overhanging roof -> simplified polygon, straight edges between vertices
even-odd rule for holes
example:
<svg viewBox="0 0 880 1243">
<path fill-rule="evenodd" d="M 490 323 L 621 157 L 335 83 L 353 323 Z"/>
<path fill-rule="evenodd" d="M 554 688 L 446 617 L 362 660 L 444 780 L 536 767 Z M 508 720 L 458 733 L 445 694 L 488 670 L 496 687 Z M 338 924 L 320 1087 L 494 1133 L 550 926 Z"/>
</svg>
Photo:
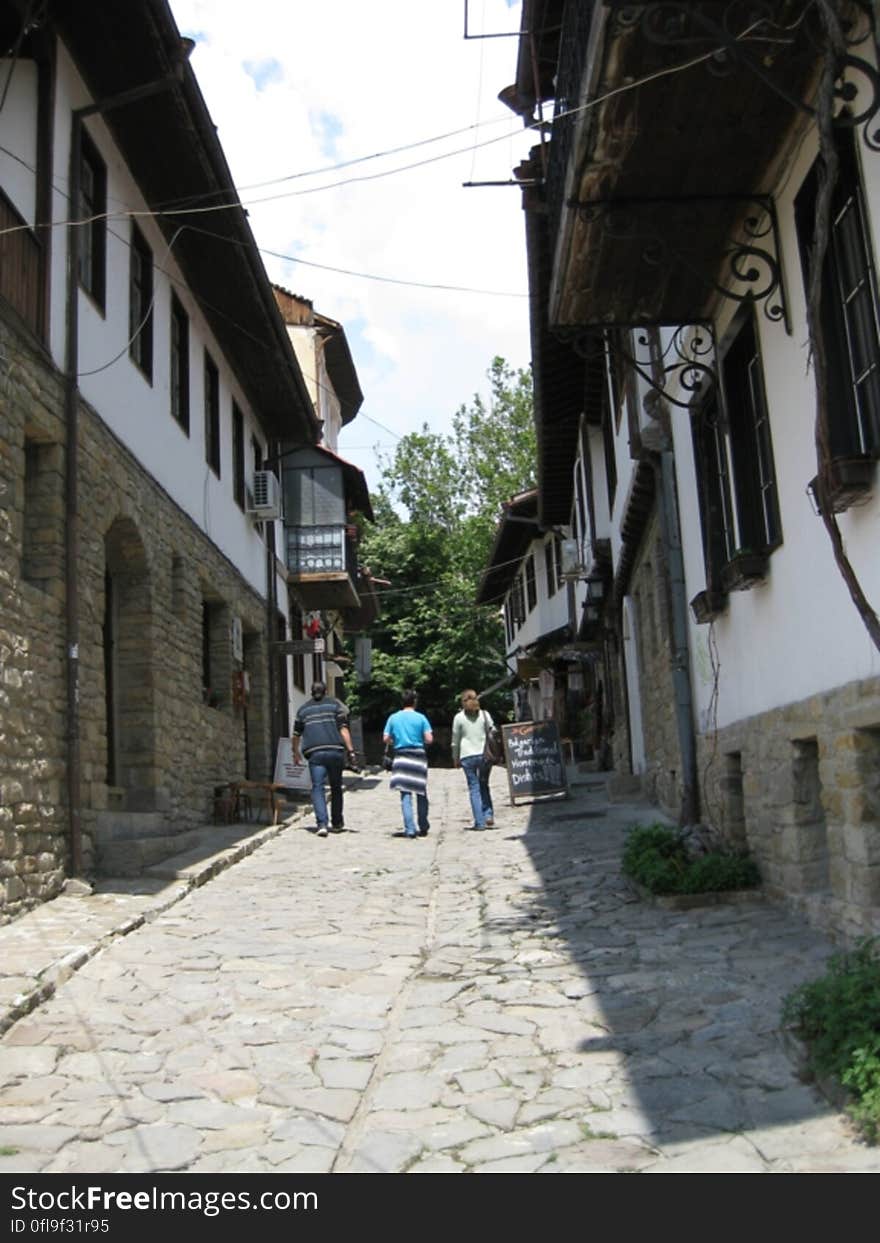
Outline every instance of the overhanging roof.
<svg viewBox="0 0 880 1243">
<path fill-rule="evenodd" d="M 273 284 L 273 293 L 283 320 L 289 328 L 304 328 L 312 330 L 323 343 L 325 365 L 336 396 L 340 404 L 342 423 L 347 424 L 356 416 L 363 401 L 363 396 L 342 324 L 315 311 L 312 300 L 302 295 L 293 292 L 277 284 Z"/>
<path fill-rule="evenodd" d="M 156 221 L 170 240 L 174 236 L 174 256 L 265 431 L 272 436 L 316 441 L 319 427 L 244 211 L 239 202 L 223 150 L 191 66 L 184 62 L 180 79 L 174 80 L 175 66 L 179 64 L 181 37 L 167 0 L 88 0 L 50 0 L 49 14 L 96 102 L 166 77 L 173 82 L 165 91 L 102 113 L 150 209 L 166 213 Z M 185 208 L 229 204 L 229 209 L 200 215 L 174 214 Z"/>
<path fill-rule="evenodd" d="M 555 99 L 568 113 L 554 121 L 548 180 L 557 246 L 549 313 L 554 326 L 578 328 L 699 322 L 709 317 L 723 290 L 740 299 L 780 280 L 768 198 L 778 177 L 779 159 L 806 116 L 800 104 L 808 99 L 821 59 L 813 22 L 804 19 L 805 4 L 774 0 L 752 7 L 707 0 L 686 4 L 632 6 L 617 0 L 598 3 L 569 4 L 559 48 Z M 758 270 L 755 282 L 741 279 L 750 268 Z M 741 25 L 748 26 L 748 37 L 739 37 Z"/>
<path fill-rule="evenodd" d="M 530 292 L 530 329 L 539 493 L 538 517 L 544 526 L 565 525 L 569 522 L 573 497 L 573 465 L 576 455 L 581 414 L 584 406 L 584 361 L 569 344 L 563 342 L 550 329 L 547 309 L 551 270 L 547 215 L 540 190 L 527 190 L 524 195 L 527 252 Z M 532 165 L 537 159 L 537 153 L 532 153 Z"/>
<path fill-rule="evenodd" d="M 364 472 L 351 463 L 323 445 L 317 445 L 311 450 L 326 456 L 342 468 L 346 494 L 346 500 L 350 502 L 353 509 L 362 514 L 370 521 L 374 521 L 374 515 Z"/>
<path fill-rule="evenodd" d="M 363 402 L 363 395 L 344 329 L 340 323 L 325 316 L 315 313 L 315 322 L 325 339 L 325 357 L 328 372 L 341 408 L 342 424 L 347 424 L 355 418 Z"/>
<path fill-rule="evenodd" d="M 531 490 L 513 498 L 505 504 L 503 514 L 496 528 L 493 545 L 476 596 L 476 603 L 500 605 L 515 577 L 525 554 L 533 540 L 542 533 L 537 518 L 538 490 Z"/>
</svg>

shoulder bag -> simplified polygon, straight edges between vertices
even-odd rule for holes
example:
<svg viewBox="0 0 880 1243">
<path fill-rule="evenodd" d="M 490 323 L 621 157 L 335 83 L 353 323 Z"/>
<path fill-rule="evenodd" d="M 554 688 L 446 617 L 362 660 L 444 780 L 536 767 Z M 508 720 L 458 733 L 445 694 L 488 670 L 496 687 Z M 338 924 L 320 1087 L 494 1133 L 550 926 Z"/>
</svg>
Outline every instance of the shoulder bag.
<svg viewBox="0 0 880 1243">
<path fill-rule="evenodd" d="M 503 744 L 501 731 L 490 723 L 490 719 L 484 710 L 482 715 L 486 734 L 483 753 L 483 762 L 488 766 L 504 764 Z"/>
</svg>

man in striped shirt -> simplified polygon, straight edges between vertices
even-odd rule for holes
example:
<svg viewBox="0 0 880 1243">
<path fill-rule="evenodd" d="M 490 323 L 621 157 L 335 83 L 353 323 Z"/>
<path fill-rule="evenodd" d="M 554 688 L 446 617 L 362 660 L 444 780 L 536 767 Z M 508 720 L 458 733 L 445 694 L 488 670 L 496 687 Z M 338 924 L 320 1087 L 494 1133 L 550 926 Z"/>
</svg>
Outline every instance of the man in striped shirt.
<svg viewBox="0 0 880 1243">
<path fill-rule="evenodd" d="M 346 758 L 356 770 L 356 757 L 349 728 L 347 712 L 344 705 L 334 698 L 326 696 L 326 684 L 317 680 L 311 687 L 311 700 L 300 707 L 293 726 L 292 746 L 294 763 L 300 764 L 304 755 L 309 765 L 312 786 L 311 795 L 317 822 L 317 836 L 326 837 L 328 832 L 328 816 L 324 785 L 329 782 L 331 792 L 330 825 L 334 832 L 341 832 L 344 826 L 342 777 Z"/>
</svg>

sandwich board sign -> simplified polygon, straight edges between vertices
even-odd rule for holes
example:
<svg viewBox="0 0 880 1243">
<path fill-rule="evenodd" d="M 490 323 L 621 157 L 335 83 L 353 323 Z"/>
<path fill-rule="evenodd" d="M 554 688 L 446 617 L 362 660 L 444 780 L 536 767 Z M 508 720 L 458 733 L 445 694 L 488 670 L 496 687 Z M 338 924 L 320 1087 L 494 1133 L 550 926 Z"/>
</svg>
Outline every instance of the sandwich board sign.
<svg viewBox="0 0 880 1243">
<path fill-rule="evenodd" d="M 569 791 L 558 726 L 553 719 L 502 724 L 510 800 L 513 806 L 520 800 L 531 800 L 542 797 L 561 794 L 567 796 Z"/>
<path fill-rule="evenodd" d="M 290 789 L 310 792 L 312 787 L 310 770 L 307 761 L 297 765 L 293 760 L 292 743 L 290 737 L 283 737 L 278 740 L 274 778 L 274 783 Z M 352 718 L 351 725 L 352 739 L 357 753 L 363 758 L 363 741 L 362 718 Z"/>
<path fill-rule="evenodd" d="M 290 789 L 311 791 L 311 781 L 308 763 L 295 764 L 293 759 L 291 738 L 283 737 L 278 740 L 274 778 L 274 783 Z"/>
</svg>

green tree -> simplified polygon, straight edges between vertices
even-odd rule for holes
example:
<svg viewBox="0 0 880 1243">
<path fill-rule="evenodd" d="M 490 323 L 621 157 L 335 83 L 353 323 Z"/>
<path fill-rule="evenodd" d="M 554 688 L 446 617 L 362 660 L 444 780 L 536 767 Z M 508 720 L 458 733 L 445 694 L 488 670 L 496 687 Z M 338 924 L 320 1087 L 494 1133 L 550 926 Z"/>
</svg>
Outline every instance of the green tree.
<svg viewBox="0 0 880 1243">
<path fill-rule="evenodd" d="M 348 686 L 350 707 L 364 715 L 368 729 L 380 726 L 387 712 L 396 708 L 401 690 L 412 685 L 420 691 L 420 701 L 435 725 L 447 724 L 456 708 L 456 695 L 466 686 L 483 689 L 503 676 L 503 633 L 497 609 L 476 607 L 475 596 L 486 563 L 503 500 L 532 486 L 535 467 L 535 437 L 532 416 L 530 372 L 512 370 L 500 357 L 494 359 L 489 370 L 490 396 L 488 406 L 477 393 L 471 405 L 457 410 L 449 436 L 433 432 L 427 426 L 402 438 L 393 455 L 383 463 L 382 480 L 373 504 L 376 523 L 365 532 L 360 558 L 374 575 L 391 583 L 381 594 L 381 616 L 370 632 L 373 643 L 372 676 L 369 684 Z"/>
<path fill-rule="evenodd" d="M 529 369 L 513 370 L 500 356 L 493 359 L 487 374 L 490 384 L 490 398 L 488 407 L 479 393 L 475 394 L 472 405 L 460 407 L 453 419 L 456 456 L 463 474 L 462 485 L 468 495 L 469 511 L 479 514 L 493 528 L 505 500 L 533 485 L 535 476 L 536 442 L 533 415 L 532 377 Z"/>
</svg>

